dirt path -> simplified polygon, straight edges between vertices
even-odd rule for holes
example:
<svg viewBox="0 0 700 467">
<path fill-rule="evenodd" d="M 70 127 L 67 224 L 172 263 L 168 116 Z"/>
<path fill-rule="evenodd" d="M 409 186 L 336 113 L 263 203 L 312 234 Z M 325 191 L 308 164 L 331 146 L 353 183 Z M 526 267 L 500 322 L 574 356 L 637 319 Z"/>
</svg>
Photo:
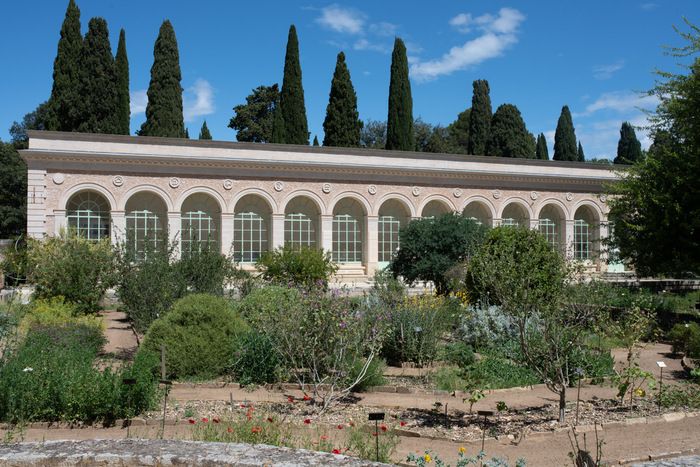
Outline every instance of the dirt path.
<svg viewBox="0 0 700 467">
<path fill-rule="evenodd" d="M 107 339 L 107 343 L 103 349 L 105 353 L 113 354 L 116 358 L 123 359 L 131 359 L 137 349 L 137 340 L 127 320 L 125 313 L 113 310 L 106 310 L 101 313 L 105 327 L 105 334 Z"/>
</svg>

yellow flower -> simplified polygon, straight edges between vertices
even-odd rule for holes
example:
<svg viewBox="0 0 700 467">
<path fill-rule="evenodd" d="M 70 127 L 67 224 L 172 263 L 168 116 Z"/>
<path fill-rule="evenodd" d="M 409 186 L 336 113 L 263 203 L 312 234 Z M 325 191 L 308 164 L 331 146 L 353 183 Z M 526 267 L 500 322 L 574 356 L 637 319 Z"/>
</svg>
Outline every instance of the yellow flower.
<svg viewBox="0 0 700 467">
<path fill-rule="evenodd" d="M 459 450 L 460 453 L 463 454 L 467 451 L 466 450 L 464 447 L 460 447 Z"/>
<path fill-rule="evenodd" d="M 430 455 L 428 454 L 426 454 L 424 458 L 427 463 L 431 462 L 432 459 Z"/>
</svg>

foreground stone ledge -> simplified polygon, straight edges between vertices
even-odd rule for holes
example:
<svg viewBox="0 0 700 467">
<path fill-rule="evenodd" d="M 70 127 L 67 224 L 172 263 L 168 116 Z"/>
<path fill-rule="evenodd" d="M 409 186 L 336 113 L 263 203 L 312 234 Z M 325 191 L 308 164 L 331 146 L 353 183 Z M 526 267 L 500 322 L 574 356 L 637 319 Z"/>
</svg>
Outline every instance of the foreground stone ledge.
<svg viewBox="0 0 700 467">
<path fill-rule="evenodd" d="M 283 466 L 287 467 L 304 466 L 376 466 L 387 465 L 360 460 L 346 456 L 261 445 L 165 440 L 124 439 L 120 440 L 48 441 L 41 443 L 23 443 L 0 445 L 0 466 L 56 466 L 73 465 L 77 466 L 92 465 L 119 466 L 163 466 L 176 465 L 199 466 Z"/>
</svg>

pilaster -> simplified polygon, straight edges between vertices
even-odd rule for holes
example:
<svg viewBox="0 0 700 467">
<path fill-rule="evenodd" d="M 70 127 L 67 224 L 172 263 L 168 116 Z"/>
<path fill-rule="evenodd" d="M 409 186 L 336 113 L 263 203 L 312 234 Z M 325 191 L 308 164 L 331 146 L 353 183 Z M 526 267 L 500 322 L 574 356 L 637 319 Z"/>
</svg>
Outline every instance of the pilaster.
<svg viewBox="0 0 700 467">
<path fill-rule="evenodd" d="M 284 230 L 285 218 L 285 214 L 272 214 L 272 242 L 271 249 L 276 249 L 284 246 L 285 236 Z"/>
</svg>

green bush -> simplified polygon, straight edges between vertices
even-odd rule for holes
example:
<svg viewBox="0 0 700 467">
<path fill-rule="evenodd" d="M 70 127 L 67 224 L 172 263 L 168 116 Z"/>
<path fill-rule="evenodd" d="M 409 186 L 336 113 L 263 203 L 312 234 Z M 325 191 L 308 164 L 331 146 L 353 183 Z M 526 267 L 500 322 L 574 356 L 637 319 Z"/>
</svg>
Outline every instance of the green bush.
<svg viewBox="0 0 700 467">
<path fill-rule="evenodd" d="M 223 295 L 226 286 L 231 280 L 235 273 L 235 268 L 231 259 L 220 253 L 217 245 L 204 242 L 201 249 L 182 253 L 182 257 L 176 266 L 177 271 L 185 285 L 188 292 L 197 293 L 205 293 L 215 295 Z"/>
<path fill-rule="evenodd" d="M 114 277 L 114 255 L 109 239 L 94 241 L 70 233 L 39 240 L 30 240 L 28 254 L 30 280 L 36 285 L 35 298 L 63 297 L 66 301 L 75 305 L 80 313 L 96 313 L 100 308 L 99 303 L 107 289 L 113 285 Z"/>
<path fill-rule="evenodd" d="M 373 387 L 383 385 L 386 381 L 383 375 L 386 364 L 383 360 L 377 357 L 374 357 L 368 366 L 364 377 L 352 388 L 353 392 L 364 392 Z M 348 381 L 351 383 L 357 380 L 366 362 L 366 358 L 365 360 L 355 360 L 349 368 Z"/>
<path fill-rule="evenodd" d="M 455 342 L 448 344 L 441 349 L 442 353 L 442 360 L 451 364 L 456 365 L 461 368 L 465 368 L 471 365 L 475 362 L 475 356 L 471 346 L 463 342 Z"/>
<path fill-rule="evenodd" d="M 281 365 L 281 358 L 273 346 L 268 337 L 252 330 L 243 334 L 240 339 L 238 348 L 235 352 L 232 367 L 234 378 L 242 385 L 274 383 L 280 381 Z"/>
<path fill-rule="evenodd" d="M 82 336 L 83 343 L 98 352 L 106 342 L 104 335 L 104 324 L 100 317 L 92 315 L 80 315 L 75 305 L 64 301 L 62 297 L 56 297 L 51 299 L 41 300 L 35 300 L 28 306 L 19 324 L 20 335 L 26 335 L 31 329 L 54 328 L 61 328 L 68 327 L 70 333 Z"/>
<path fill-rule="evenodd" d="M 301 303 L 302 299 L 301 293 L 295 289 L 279 286 L 272 285 L 254 289 L 239 302 L 237 310 L 244 319 L 254 327 L 258 327 L 261 317 L 266 316 L 282 316 L 288 309 Z"/>
<path fill-rule="evenodd" d="M 437 389 L 452 392 L 459 390 L 463 391 L 470 387 L 471 382 L 466 379 L 464 369 L 456 367 L 450 366 L 448 367 L 442 367 L 432 374 L 432 379 Z"/>
<path fill-rule="evenodd" d="M 668 335 L 668 339 L 672 342 L 672 351 L 676 354 L 684 354 L 691 358 L 700 358 L 700 324 L 694 323 L 675 324 Z"/>
<path fill-rule="evenodd" d="M 279 285 L 302 287 L 320 287 L 325 289 L 331 277 L 337 270 L 337 266 L 332 261 L 331 254 L 320 249 L 308 247 L 295 248 L 285 246 L 264 253 L 257 262 L 257 266 L 266 280 Z"/>
<path fill-rule="evenodd" d="M 495 389 L 530 386 L 541 382 L 533 371 L 524 366 L 515 363 L 507 359 L 492 357 L 487 357 L 478 361 L 466 370 L 467 377 L 475 382 L 478 387 L 483 388 Z"/>
<path fill-rule="evenodd" d="M 160 354 L 161 346 L 165 346 L 168 378 L 180 378 L 193 377 L 206 378 L 222 375 L 229 364 L 241 333 L 247 330 L 247 326 L 233 309 L 230 303 L 223 298 L 205 294 L 193 294 L 178 300 L 169 313 L 153 322 L 144 339 L 142 349 Z"/>
</svg>

